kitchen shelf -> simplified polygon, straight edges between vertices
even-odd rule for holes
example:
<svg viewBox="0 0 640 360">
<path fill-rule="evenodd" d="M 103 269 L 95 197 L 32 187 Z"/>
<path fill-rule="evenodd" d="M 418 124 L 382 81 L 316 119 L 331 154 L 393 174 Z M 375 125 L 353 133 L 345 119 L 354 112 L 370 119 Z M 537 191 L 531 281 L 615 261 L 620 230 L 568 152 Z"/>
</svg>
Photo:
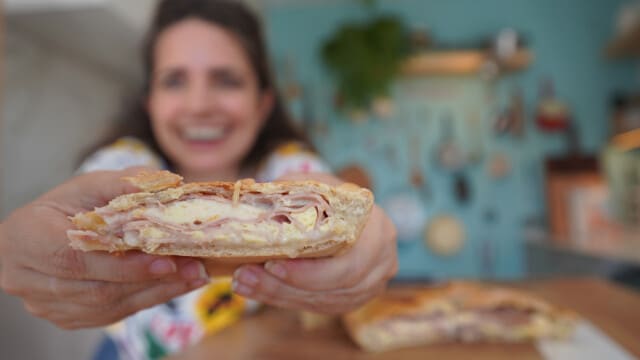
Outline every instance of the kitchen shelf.
<svg viewBox="0 0 640 360">
<path fill-rule="evenodd" d="M 636 57 L 640 56 L 640 24 L 635 26 L 635 27 L 616 37 L 607 44 L 605 51 L 606 55 L 610 58 L 615 58 Z"/>
<path fill-rule="evenodd" d="M 467 75 L 479 73 L 484 65 L 493 58 L 489 52 L 481 50 L 440 50 L 438 51 L 429 51 L 409 57 L 402 66 L 401 73 L 404 75 L 414 76 L 437 75 Z M 513 57 L 499 64 L 501 72 L 510 72 L 524 69 L 529 65 L 533 58 L 532 54 L 529 50 L 521 49 L 516 52 Z"/>
</svg>

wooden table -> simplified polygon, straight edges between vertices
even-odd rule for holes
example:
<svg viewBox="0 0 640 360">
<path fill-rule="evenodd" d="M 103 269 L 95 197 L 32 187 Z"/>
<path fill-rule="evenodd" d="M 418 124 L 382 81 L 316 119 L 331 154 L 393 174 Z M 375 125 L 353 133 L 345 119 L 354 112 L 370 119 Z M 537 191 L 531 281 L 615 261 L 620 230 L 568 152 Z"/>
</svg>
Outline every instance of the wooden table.
<svg viewBox="0 0 640 360">
<path fill-rule="evenodd" d="M 364 353 L 351 342 L 342 328 L 337 325 L 313 331 L 302 331 L 295 312 L 273 309 L 267 309 L 254 316 L 248 318 L 216 335 L 206 338 L 201 343 L 171 359 L 326 359 L 330 360 L 351 359 L 481 359 L 542 359 L 533 344 L 485 344 L 439 345 L 374 354 Z M 508 284 L 513 287 L 524 289 L 555 304 L 571 308 L 593 323 L 632 354 L 640 358 L 640 294 L 603 280 L 592 278 L 564 278 L 558 279 Z"/>
</svg>

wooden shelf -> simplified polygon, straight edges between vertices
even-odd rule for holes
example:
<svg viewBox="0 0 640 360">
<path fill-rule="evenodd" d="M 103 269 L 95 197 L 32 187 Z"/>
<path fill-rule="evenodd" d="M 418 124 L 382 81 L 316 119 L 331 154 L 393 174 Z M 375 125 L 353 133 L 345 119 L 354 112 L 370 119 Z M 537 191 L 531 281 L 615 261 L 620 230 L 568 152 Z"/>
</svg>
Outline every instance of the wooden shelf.
<svg viewBox="0 0 640 360">
<path fill-rule="evenodd" d="M 401 71 L 403 75 L 421 76 L 428 75 L 467 75 L 479 73 L 482 68 L 491 58 L 491 54 L 485 51 L 479 50 L 447 50 L 445 51 L 430 51 L 420 54 L 412 56 L 406 60 L 402 67 Z M 532 60 L 533 56 L 530 51 L 524 49 L 518 51 L 513 57 L 504 62 L 500 63 L 500 72 L 506 72 L 516 71 L 526 68 Z"/>
<path fill-rule="evenodd" d="M 612 143 L 618 148 L 624 151 L 634 150 L 640 148 L 640 128 L 631 130 L 615 135 L 612 139 Z"/>
<path fill-rule="evenodd" d="M 640 23 L 637 26 L 623 34 L 616 37 L 607 44 L 605 51 L 606 55 L 611 58 L 640 57 Z"/>
</svg>

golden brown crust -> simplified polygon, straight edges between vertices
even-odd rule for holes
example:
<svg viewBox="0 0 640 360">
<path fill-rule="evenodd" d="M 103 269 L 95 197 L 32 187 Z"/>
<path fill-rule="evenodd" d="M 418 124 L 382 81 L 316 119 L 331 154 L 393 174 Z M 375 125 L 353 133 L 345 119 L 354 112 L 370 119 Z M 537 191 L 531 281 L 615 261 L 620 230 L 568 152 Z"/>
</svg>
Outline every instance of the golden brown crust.
<svg viewBox="0 0 640 360">
<path fill-rule="evenodd" d="M 423 314 L 431 310 L 446 311 L 449 307 L 452 311 L 454 302 L 457 309 L 492 309 L 505 307 L 550 313 L 565 313 L 562 309 L 552 306 L 548 303 L 527 293 L 511 289 L 466 281 L 453 281 L 448 283 L 418 290 L 414 289 L 410 291 L 398 292 L 388 292 L 383 296 L 375 299 L 362 308 L 348 315 L 351 320 L 371 322 L 400 315 Z"/>
<path fill-rule="evenodd" d="M 189 183 L 180 186 L 175 177 L 170 177 L 172 173 L 160 170 L 160 174 L 145 172 L 128 179 L 135 185 L 145 189 L 141 192 L 123 195 L 110 201 L 109 206 L 116 211 L 125 211 L 143 205 L 149 200 L 156 200 L 161 203 L 173 201 L 190 194 L 215 193 L 227 194 L 230 199 L 236 183 L 230 182 L 209 182 Z M 257 192 L 265 194 L 288 192 L 292 193 L 312 190 L 331 197 L 339 197 L 340 193 L 353 193 L 364 199 L 368 206 L 365 210 L 368 214 L 373 206 L 373 194 L 368 190 L 349 183 L 345 183 L 336 187 L 314 181 L 279 181 L 267 183 L 257 183 L 252 179 L 244 179 L 240 182 L 240 195 L 250 192 Z M 76 214 L 70 219 L 78 229 L 100 231 L 105 225 L 104 220 L 94 212 Z M 337 204 L 347 206 L 350 204 Z M 153 193 L 150 189 L 155 189 Z"/>
<path fill-rule="evenodd" d="M 135 184 L 148 188 L 160 189 L 156 191 L 144 191 L 120 196 L 111 201 L 109 205 L 115 210 L 122 211 L 144 204 L 146 200 L 151 199 L 157 200 L 163 203 L 176 200 L 183 196 L 192 194 L 213 193 L 225 194 L 231 200 L 236 182 L 208 182 L 190 183 L 179 186 L 165 186 L 168 184 L 161 179 L 154 183 L 150 174 L 145 174 L 146 183 L 140 182 Z M 254 192 L 269 194 L 287 192 L 292 193 L 314 191 L 331 196 L 335 196 L 340 193 L 352 193 L 365 198 L 367 203 L 373 203 L 373 194 L 368 190 L 349 183 L 345 183 L 336 187 L 311 180 L 305 181 L 279 181 L 263 183 L 257 183 L 252 179 L 244 179 L 240 182 L 240 196 L 245 193 Z"/>
<path fill-rule="evenodd" d="M 258 252 L 254 254 L 242 254 L 232 255 L 228 254 L 215 256 L 215 255 L 205 257 L 204 263 L 209 275 L 232 275 L 236 268 L 244 264 L 263 263 L 270 260 L 286 259 L 291 258 L 284 254 L 285 250 L 274 249 L 271 251 L 262 253 Z M 341 251 L 350 247 L 351 243 L 341 242 L 328 242 L 311 248 L 301 250 L 295 258 L 317 258 L 338 255 Z"/>
<path fill-rule="evenodd" d="M 106 225 L 104 219 L 94 211 L 90 211 L 85 213 L 79 214 L 71 218 L 72 223 L 77 227 L 75 228 L 82 229 L 91 231 L 100 232 Z"/>
<path fill-rule="evenodd" d="M 154 192 L 177 186 L 182 184 L 183 177 L 168 171 L 142 171 L 134 176 L 124 178 L 142 191 L 147 192 Z"/>
<path fill-rule="evenodd" d="M 446 284 L 418 289 L 392 289 L 364 306 L 343 316 L 343 322 L 349 334 L 360 346 L 369 351 L 380 351 L 394 348 L 424 344 L 446 340 L 428 331 L 419 336 L 414 334 L 414 339 L 396 338 L 388 334 L 384 337 L 385 343 L 380 342 L 379 334 L 385 332 L 383 324 L 402 319 L 424 319 L 432 315 L 441 316 L 452 321 L 458 316 L 464 316 L 475 312 L 486 313 L 508 309 L 545 318 L 546 324 L 542 327 L 535 327 L 540 324 L 531 324 L 512 333 L 493 333 L 493 340 L 507 339 L 523 340 L 541 336 L 568 336 L 578 316 L 570 311 L 552 305 L 527 293 L 502 287 L 466 281 L 455 281 Z M 411 324 L 416 325 L 420 320 Z"/>
<path fill-rule="evenodd" d="M 288 245 L 272 246 L 267 246 L 260 248 L 219 248 L 203 246 L 197 248 L 181 246 L 139 247 L 131 247 L 118 239 L 114 239 L 108 245 L 103 242 L 93 242 L 83 241 L 82 243 L 72 242 L 72 247 L 85 251 L 106 251 L 114 253 L 132 250 L 139 250 L 151 254 L 160 255 L 183 256 L 214 258 L 216 263 L 260 263 L 269 260 L 293 258 L 312 258 L 336 255 L 352 246 L 352 241 L 343 241 L 327 240 L 310 246 L 305 243 Z"/>
<path fill-rule="evenodd" d="M 453 311 L 454 309 L 449 296 L 451 295 L 454 285 L 458 290 L 460 286 L 456 284 L 439 285 L 417 290 L 413 289 L 404 291 L 396 289 L 389 290 L 381 296 L 375 298 L 362 307 L 345 315 L 344 320 L 348 328 L 354 328 L 366 323 L 370 323 L 398 316 L 423 314 L 432 311 L 440 310 L 445 311 Z M 461 286 L 465 287 L 468 285 L 462 284 Z"/>
<path fill-rule="evenodd" d="M 472 294 L 465 299 L 465 308 L 470 309 L 475 309 L 498 308 L 504 307 L 543 312 L 549 312 L 554 310 L 548 303 L 517 290 L 494 287 L 487 289 L 478 288 L 474 290 Z"/>
<path fill-rule="evenodd" d="M 196 248 L 187 244 L 168 244 L 132 247 L 126 244 L 122 239 L 113 237 L 108 241 L 91 241 L 82 236 L 70 236 L 71 244 L 74 248 L 86 251 L 99 250 L 114 252 L 134 249 L 153 254 L 225 258 L 246 262 L 258 262 L 274 258 L 316 257 L 336 255 L 350 247 L 362 231 L 373 205 L 373 196 L 370 191 L 358 187 L 352 184 L 344 184 L 336 187 L 313 181 L 281 181 L 266 183 L 257 183 L 252 179 L 246 179 L 235 182 L 206 182 L 182 184 L 179 176 L 164 171 L 151 173 L 143 173 L 128 179 L 146 191 L 119 196 L 110 202 L 107 207 L 114 212 L 125 212 L 140 207 L 144 207 L 146 203 L 167 203 L 194 194 L 215 194 L 232 200 L 234 191 L 239 190 L 240 198 L 246 193 L 278 194 L 313 193 L 322 195 L 330 204 L 339 222 L 335 222 L 332 231 L 333 237 L 318 243 L 299 242 L 285 245 L 269 245 L 257 248 L 228 248 L 204 244 Z M 87 230 L 95 232 L 104 238 L 108 238 L 106 222 L 93 211 L 74 215 L 71 220 L 78 230 Z"/>
</svg>

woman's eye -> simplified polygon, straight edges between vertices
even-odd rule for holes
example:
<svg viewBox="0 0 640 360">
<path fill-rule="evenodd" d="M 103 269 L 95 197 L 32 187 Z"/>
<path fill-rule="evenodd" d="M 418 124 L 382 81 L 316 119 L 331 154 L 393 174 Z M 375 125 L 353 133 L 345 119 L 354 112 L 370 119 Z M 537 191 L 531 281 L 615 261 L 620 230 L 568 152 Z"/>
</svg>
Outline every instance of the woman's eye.
<svg viewBox="0 0 640 360">
<path fill-rule="evenodd" d="M 168 89 L 173 89 L 181 87 L 184 83 L 184 77 L 179 74 L 170 74 L 165 76 L 165 77 L 161 79 L 161 86 Z"/>
<path fill-rule="evenodd" d="M 233 74 L 225 73 L 215 74 L 213 79 L 214 85 L 226 88 L 239 88 L 243 86 L 243 81 L 240 77 Z"/>
</svg>

